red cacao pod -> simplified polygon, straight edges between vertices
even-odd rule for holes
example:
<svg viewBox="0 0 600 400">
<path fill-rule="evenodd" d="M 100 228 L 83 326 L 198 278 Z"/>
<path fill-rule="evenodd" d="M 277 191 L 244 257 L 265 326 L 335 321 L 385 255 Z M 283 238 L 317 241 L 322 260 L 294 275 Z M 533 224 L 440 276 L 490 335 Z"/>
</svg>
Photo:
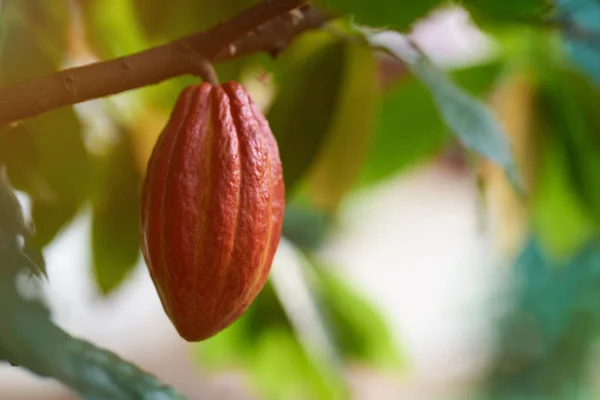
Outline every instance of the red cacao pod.
<svg viewBox="0 0 600 400">
<path fill-rule="evenodd" d="M 203 84 L 186 88 L 181 94 L 166 127 L 160 135 L 150 158 L 142 190 L 141 223 L 143 255 L 165 311 L 181 337 L 188 341 L 199 341 L 209 338 L 230 325 L 244 313 L 266 283 L 280 238 L 285 204 L 284 184 L 278 147 L 266 119 L 245 89 L 239 83 L 229 82 L 221 85 Z"/>
</svg>

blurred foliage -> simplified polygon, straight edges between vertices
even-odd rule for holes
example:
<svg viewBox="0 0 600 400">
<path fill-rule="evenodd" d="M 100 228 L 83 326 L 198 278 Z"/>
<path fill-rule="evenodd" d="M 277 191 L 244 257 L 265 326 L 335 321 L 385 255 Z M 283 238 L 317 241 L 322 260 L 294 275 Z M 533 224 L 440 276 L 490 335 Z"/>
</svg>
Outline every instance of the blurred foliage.
<svg viewBox="0 0 600 400">
<path fill-rule="evenodd" d="M 128 132 L 121 130 L 117 141 L 106 155 L 97 157 L 96 192 L 92 198 L 92 238 L 93 268 L 96 281 L 100 290 L 106 294 L 117 288 L 127 275 L 134 268 L 139 257 L 140 236 L 139 231 L 139 199 L 138 195 L 141 185 L 142 178 L 135 166 Z"/>
<path fill-rule="evenodd" d="M 412 166 L 429 158 L 442 149 L 449 139 L 449 135 L 442 119 L 437 112 L 436 106 L 429 92 L 413 75 L 403 76 L 386 91 L 382 106 L 378 118 L 378 125 L 374 137 L 368 160 L 364 169 L 361 183 L 377 183 L 402 171 L 407 167 Z M 485 96 L 493 85 L 501 67 L 497 62 L 493 62 L 457 70 L 451 72 L 452 76 L 461 87 L 478 97 Z"/>
<path fill-rule="evenodd" d="M 572 61 L 581 71 L 585 72 L 590 79 L 595 85 L 600 86 L 600 72 L 598 68 L 600 64 L 600 43 L 598 39 L 600 35 L 600 3 L 595 0 L 555 0 L 556 9 L 555 16 L 562 28 L 564 46 Z"/>
<path fill-rule="evenodd" d="M 511 293 L 514 304 L 499 321 L 500 346 L 496 363 L 481 398 L 497 400 L 521 399 L 525 400 L 544 399 L 580 399 L 584 400 L 596 398 L 590 390 L 588 367 L 594 356 L 593 348 L 600 334 L 600 316 L 597 305 L 600 300 L 600 244 L 597 238 L 587 241 L 566 261 L 558 261 L 545 252 L 536 238 L 532 237 L 526 244 L 513 267 L 515 285 Z"/>
<path fill-rule="evenodd" d="M 447 5 L 448 2 L 441 0 L 423 0 L 419 1 L 403 0 L 373 0 L 369 1 L 357 0 L 317 0 L 327 8 L 330 8 L 337 12 L 345 14 L 349 14 L 354 17 L 357 23 L 379 28 L 389 28 L 404 32 L 408 31 L 412 24 L 425 17 L 430 12 L 440 5 Z"/>
<path fill-rule="evenodd" d="M 50 313 L 40 299 L 41 293 L 38 279 L 26 276 L 41 269 L 25 253 L 18 240 L 27 230 L 21 208 L 3 169 L 0 173 L 0 361 L 7 361 L 13 366 L 21 366 L 42 377 L 52 377 L 66 384 L 76 393 L 89 400 L 110 400 L 114 399 L 133 400 L 172 400 L 183 399 L 183 396 L 133 365 L 113 354 L 84 341 L 71 337 L 51 321 Z"/>
<path fill-rule="evenodd" d="M 385 182 L 421 162 L 435 159 L 455 138 L 467 149 L 499 165 L 515 183 L 519 180 L 511 149 L 521 138 L 506 134 L 486 103 L 501 77 L 521 68 L 534 72 L 536 133 L 541 139 L 535 158 L 537 175 L 528 197 L 523 202 L 532 236 L 514 268 L 519 280 L 516 311 L 504 326 L 500 360 L 487 387 L 493 399 L 514 394 L 574 398 L 584 389 L 582 368 L 598 331 L 593 304 L 597 303 L 598 227 L 600 220 L 600 120 L 598 116 L 600 71 L 600 3 L 596 0 L 467 0 L 460 2 L 497 42 L 501 51 L 491 62 L 445 72 L 419 52 L 393 53 L 398 64 L 410 67 L 382 87 L 381 59 L 356 32 L 354 23 L 406 32 L 433 11 L 457 3 L 448 1 L 320 0 L 319 4 L 339 15 L 327 28 L 300 35 L 275 60 L 261 54 L 216 65 L 220 80 L 238 80 L 261 69 L 273 76 L 274 99 L 265 109 L 279 144 L 288 200 L 282 233 L 313 263 L 306 268 L 310 290 L 342 361 L 398 370 L 404 366 L 383 316 L 333 269 L 325 265 L 316 252 L 327 238 L 345 198 L 358 189 Z M 121 95 L 112 104 L 122 112 L 106 115 L 118 129 L 117 140 L 101 154 L 91 148 L 84 114 L 71 106 L 0 128 L 0 159 L 16 188 L 30 196 L 36 234 L 24 228 L 12 197 L 0 195 L 0 289 L 0 356 L 44 376 L 53 376 L 89 399 L 116 398 L 170 399 L 179 396 L 126 362 L 71 337 L 50 322 L 49 313 L 39 302 L 22 299 L 13 281 L 19 270 L 44 271 L 42 251 L 85 205 L 90 204 L 93 272 L 101 294 L 115 293 L 139 259 L 139 188 L 147 155 L 183 86 L 199 82 L 196 77 L 180 77 L 145 88 Z M 259 0 L 79 0 L 84 38 L 68 20 L 72 10 L 67 0 L 45 1 L 3 0 L 0 20 L 0 87 L 54 72 L 86 46 L 100 59 L 120 57 L 202 30 L 229 18 Z M 212 370 L 241 366 L 266 399 L 307 398 L 347 398 L 347 384 L 336 365 L 321 365 L 309 352 L 270 282 L 242 318 L 217 336 L 195 346 L 201 364 Z M 24 234 L 24 246 L 16 238 Z"/>
<path fill-rule="evenodd" d="M 308 194 L 316 208 L 327 211 L 335 211 L 342 200 L 354 185 L 361 171 L 370 147 L 380 101 L 380 87 L 376 84 L 378 76 L 377 60 L 373 51 L 367 45 L 348 42 L 346 46 L 345 68 L 337 107 L 332 115 L 333 120 L 321 149 L 308 174 Z"/>
<path fill-rule="evenodd" d="M 333 366 L 315 365 L 315 361 L 296 338 L 295 332 L 286 312 L 279 303 L 273 284 L 269 282 L 245 314 L 230 327 L 214 337 L 196 345 L 198 358 L 201 365 L 212 370 L 243 367 L 250 373 L 265 399 L 311 398 L 318 399 L 345 398 L 340 396 L 345 390 L 342 382 L 332 382 Z M 389 328 L 378 311 L 334 270 L 323 266 L 316 255 L 312 255 L 313 266 L 310 271 L 315 279 L 311 289 L 337 345 L 337 350 L 344 359 L 381 368 L 399 368 L 404 360 L 396 350 Z M 287 365 L 284 371 L 282 365 Z"/>
<path fill-rule="evenodd" d="M 90 164 L 81 135 L 81 125 L 72 108 L 64 108 L 6 127 L 0 127 L 0 163 L 8 165 L 8 173 L 17 188 L 28 193 L 32 198 L 34 218 L 37 232 L 36 241 L 42 245 L 48 244 L 62 227 L 70 221 L 85 198 L 90 175 Z M 16 83 L 56 71 L 60 68 L 67 44 L 67 18 L 69 14 L 66 2 L 21 2 L 12 0 L 4 2 L 2 12 L 3 22 L 0 28 L 0 86 Z M 65 151 L 70 157 L 64 157 Z"/>
<path fill-rule="evenodd" d="M 295 184 L 303 177 L 315 159 L 330 127 L 341 90 L 345 56 L 347 46 L 343 41 L 323 32 L 308 34 L 300 38 L 281 55 L 280 62 L 280 72 L 276 76 L 278 94 L 269 110 L 268 117 L 271 127 L 278 142 L 280 154 L 282 161 L 287 193 L 295 188 Z"/>
<path fill-rule="evenodd" d="M 496 0 L 463 0 L 461 4 L 470 14 L 475 21 L 486 26 L 490 25 L 531 24 L 538 23 L 543 20 L 550 8 L 551 4 L 551 0 L 520 0 L 516 1 Z"/>
</svg>

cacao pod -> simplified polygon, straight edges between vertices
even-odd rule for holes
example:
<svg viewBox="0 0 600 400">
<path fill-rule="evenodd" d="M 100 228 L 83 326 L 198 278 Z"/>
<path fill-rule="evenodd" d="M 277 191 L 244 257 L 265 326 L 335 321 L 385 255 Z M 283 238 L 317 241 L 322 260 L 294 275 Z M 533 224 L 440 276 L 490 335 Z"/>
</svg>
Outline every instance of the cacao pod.
<svg viewBox="0 0 600 400">
<path fill-rule="evenodd" d="M 141 223 L 143 255 L 165 311 L 181 337 L 188 341 L 199 341 L 209 338 L 230 325 L 244 313 L 266 283 L 280 238 L 285 202 L 283 176 L 278 147 L 267 120 L 249 94 L 239 83 L 229 82 L 221 85 L 202 84 L 188 87 L 180 94 L 170 119 L 159 137 L 149 160 L 142 190 Z"/>
</svg>

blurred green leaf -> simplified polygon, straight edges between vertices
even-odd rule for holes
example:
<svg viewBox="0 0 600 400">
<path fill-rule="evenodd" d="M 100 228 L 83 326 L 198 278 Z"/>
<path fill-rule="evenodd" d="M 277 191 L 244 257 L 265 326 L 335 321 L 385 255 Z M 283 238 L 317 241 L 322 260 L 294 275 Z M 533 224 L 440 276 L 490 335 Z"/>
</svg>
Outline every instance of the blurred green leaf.
<svg viewBox="0 0 600 400">
<path fill-rule="evenodd" d="M 596 223 L 600 225 L 600 137 L 598 133 L 600 129 L 600 89 L 594 86 L 580 75 L 569 71 L 562 71 L 552 80 L 547 82 L 545 91 L 548 110 L 546 114 L 548 120 L 554 126 L 557 140 L 566 153 L 567 169 L 572 186 Z"/>
<path fill-rule="evenodd" d="M 447 129 L 437 110 L 436 105 L 427 89 L 413 75 L 403 78 L 387 92 L 379 115 L 378 127 L 360 184 L 368 184 L 377 183 L 431 156 L 437 151 L 441 149 L 448 139 Z M 501 64 L 495 62 L 471 67 L 451 72 L 453 77 L 459 85 L 475 96 L 483 96 L 490 89 L 501 69 Z"/>
<path fill-rule="evenodd" d="M 143 50 L 149 47 L 150 43 L 137 20 L 136 9 L 133 4 L 133 0 L 78 0 L 81 6 L 84 25 L 86 32 L 86 37 L 95 53 L 102 59 L 110 59 L 123 56 Z"/>
<path fill-rule="evenodd" d="M 522 179 L 516 165 L 510 142 L 504 130 L 488 107 L 475 97 L 465 91 L 451 80 L 446 73 L 432 63 L 424 53 L 414 44 L 410 42 L 410 48 L 401 50 L 386 47 L 386 43 L 380 43 L 376 36 L 371 36 L 370 41 L 399 59 L 405 62 L 412 72 L 429 90 L 438 109 L 441 117 L 463 146 L 470 150 L 475 152 L 502 167 L 517 192 L 523 193 L 524 189 Z"/>
<path fill-rule="evenodd" d="M 62 227 L 70 221 L 87 196 L 90 183 L 91 171 L 90 159 L 83 142 L 80 123 L 72 108 L 63 108 L 24 121 L 15 127 L 0 128 L 0 162 L 6 163 L 9 175 L 17 188 L 27 193 L 32 198 L 32 213 L 36 228 L 36 242 L 41 246 L 48 244 Z"/>
<path fill-rule="evenodd" d="M 315 249 L 319 247 L 326 236 L 327 230 L 330 224 L 332 217 L 329 213 L 316 210 L 312 207 L 303 205 L 299 205 L 292 203 L 287 203 L 283 222 L 282 235 L 284 236 L 297 246 L 304 249 Z"/>
<path fill-rule="evenodd" d="M 566 154 L 554 138 L 550 138 L 543 152 L 542 163 L 539 169 L 535 192 L 530 206 L 532 210 L 532 226 L 536 233 L 541 244 L 546 252 L 557 258 L 561 258 L 572 255 L 593 232 L 594 228 L 585 209 L 575 191 L 567 169 Z"/>
<path fill-rule="evenodd" d="M 259 1 L 256 0 L 223 0 L 219 1 L 205 0 L 172 0 L 168 2 L 157 0 L 128 0 L 133 2 L 140 23 L 151 38 L 160 38 L 160 40 L 171 39 L 189 34 L 194 32 L 206 30 L 222 21 L 228 20 Z"/>
<path fill-rule="evenodd" d="M 545 13 L 549 8 L 550 0 L 520 0 L 516 1 L 498 0 L 462 0 L 460 5 L 468 10 L 474 20 L 479 23 L 487 25 L 532 23 L 536 19 L 541 22 Z"/>
<path fill-rule="evenodd" d="M 598 39 L 600 35 L 600 3 L 595 0 L 554 0 L 556 7 L 556 16 L 562 25 L 562 34 L 563 44 L 572 61 L 581 71 L 587 75 L 590 80 L 600 87 L 600 43 Z"/>
<path fill-rule="evenodd" d="M 600 248 L 597 237 L 582 245 L 577 252 L 565 260 L 557 260 L 546 254 L 535 236 L 526 243 L 514 266 L 515 276 L 513 289 L 510 294 L 512 306 L 498 322 L 500 338 L 498 357 L 481 397 L 487 399 L 591 399 L 589 391 L 590 387 L 589 368 L 594 353 L 593 348 L 600 334 L 600 316 L 597 305 L 600 300 Z"/>
<path fill-rule="evenodd" d="M 92 242 L 94 275 L 98 286 L 103 293 L 107 294 L 118 287 L 135 266 L 139 256 L 140 246 L 139 221 L 139 190 L 141 183 L 141 178 L 135 166 L 131 145 L 125 132 L 121 132 L 120 140 L 108 155 L 99 160 L 99 172 L 96 178 L 97 186 L 97 192 L 93 200 L 92 231 Z"/>
<path fill-rule="evenodd" d="M 347 360 L 365 362 L 371 365 L 379 365 L 388 367 L 400 367 L 403 361 L 397 350 L 392 334 L 383 317 L 368 300 L 349 284 L 345 281 L 344 277 L 330 268 L 319 265 L 317 260 L 317 265 L 314 269 L 317 276 L 316 291 L 324 315 L 327 319 L 340 350 Z"/>
<path fill-rule="evenodd" d="M 342 398 L 343 388 L 334 382 L 326 379 L 318 373 L 319 369 L 315 367 L 291 332 L 281 329 L 268 329 L 255 344 L 255 352 L 254 357 L 247 361 L 250 365 L 250 370 L 254 381 L 258 383 L 265 399 L 281 400 L 292 399 L 318 399 L 329 400 Z"/>
<path fill-rule="evenodd" d="M 401 31 L 407 31 L 417 20 L 427 16 L 428 13 L 440 5 L 445 5 L 447 1 L 441 0 L 423 0 L 419 1 L 403 0 L 373 0 L 369 1 L 359 0 L 319 0 L 325 6 L 339 12 L 352 15 L 358 23 L 374 27 L 387 27 Z"/>
<path fill-rule="evenodd" d="M 245 314 L 232 325 L 214 337 L 195 345 L 197 357 L 201 366 L 212 370 L 217 369 L 242 367 L 249 375 L 264 399 L 294 399 L 299 398 L 324 399 L 341 398 L 335 394 L 343 389 L 320 374 L 324 366 L 315 366 L 300 344 L 274 291 L 270 280 Z M 286 365 L 283 372 L 281 365 Z"/>
<path fill-rule="evenodd" d="M 330 129 L 338 102 L 344 68 L 346 49 L 344 42 L 325 33 L 320 32 L 302 35 L 283 53 L 281 59 L 281 74 L 277 76 L 279 93 L 269 111 L 268 118 L 273 132 L 278 142 L 288 194 L 293 189 L 298 180 L 302 178 L 315 160 L 326 135 Z"/>
<path fill-rule="evenodd" d="M 5 0 L 0 11 L 0 66 L 0 85 L 2 86 L 45 75 L 58 70 L 66 52 L 67 46 L 67 31 L 69 15 L 68 0 L 59 0 L 50 2 L 10 0 Z"/>
<path fill-rule="evenodd" d="M 334 212 L 346 194 L 354 185 L 362 169 L 369 150 L 375 127 L 376 119 L 380 104 L 381 90 L 378 80 L 378 60 L 372 50 L 363 44 L 354 43 L 349 40 L 346 45 L 346 64 L 339 95 L 339 99 L 327 137 L 322 145 L 318 157 L 312 167 L 307 178 L 308 194 L 317 208 Z"/>
</svg>

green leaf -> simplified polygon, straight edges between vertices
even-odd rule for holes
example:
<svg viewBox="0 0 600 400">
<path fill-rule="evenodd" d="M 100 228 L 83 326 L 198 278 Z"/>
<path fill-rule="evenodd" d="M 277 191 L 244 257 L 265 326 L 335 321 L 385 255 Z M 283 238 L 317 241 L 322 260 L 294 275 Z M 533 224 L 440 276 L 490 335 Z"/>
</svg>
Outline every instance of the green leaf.
<svg viewBox="0 0 600 400">
<path fill-rule="evenodd" d="M 92 234 L 93 265 L 96 282 L 103 294 L 108 294 L 119 286 L 135 266 L 139 256 L 140 235 L 139 230 L 139 190 L 141 183 L 141 177 L 136 168 L 129 138 L 125 132 L 121 132 L 120 140 L 108 155 L 99 160 L 100 169 L 96 179 L 98 183 L 96 195 L 93 200 Z"/>
<path fill-rule="evenodd" d="M 214 337 L 195 345 L 195 349 L 200 365 L 212 369 L 224 369 L 240 367 L 252 377 L 252 381 L 264 399 L 289 399 L 302 398 L 321 399 L 342 398 L 334 395 L 343 389 L 325 378 L 322 373 L 324 366 L 315 364 L 302 347 L 282 308 L 270 282 L 265 287 L 244 315 L 229 327 Z M 282 370 L 281 366 L 285 364 L 286 368 Z"/>
<path fill-rule="evenodd" d="M 223 0 L 219 1 L 205 0 L 174 0 L 167 2 L 160 0 L 128 0 L 133 1 L 138 18 L 145 31 L 152 38 L 168 39 L 172 39 L 199 31 L 207 30 L 220 22 L 231 18 L 257 2 L 256 0 Z"/>
<path fill-rule="evenodd" d="M 322 311 L 327 319 L 340 350 L 348 361 L 366 362 L 370 365 L 399 368 L 403 361 L 401 356 L 398 352 L 390 329 L 380 312 L 341 276 L 330 268 L 319 265 L 317 260 L 317 265 L 314 269 L 317 276 L 316 291 Z"/>
<path fill-rule="evenodd" d="M 554 80 L 547 85 L 548 117 L 555 124 L 559 142 L 566 152 L 569 171 L 574 187 L 597 224 L 600 224 L 600 140 L 597 133 L 600 128 L 600 116 L 597 111 L 600 106 L 600 89 L 594 86 L 580 75 L 565 71 L 562 75 L 558 75 Z"/>
<path fill-rule="evenodd" d="M 326 135 L 329 131 L 338 102 L 344 67 L 346 46 L 342 40 L 334 38 L 326 33 L 319 32 L 302 35 L 283 54 L 281 60 L 281 73 L 278 77 L 278 94 L 268 114 L 268 118 L 273 132 L 278 142 L 283 168 L 287 192 L 291 191 L 295 185 L 305 174 L 316 158 Z"/>
<path fill-rule="evenodd" d="M 524 189 L 522 179 L 516 166 L 510 143 L 505 132 L 488 107 L 476 98 L 458 86 L 440 69 L 433 64 L 413 43 L 409 43 L 409 48 L 402 51 L 385 47 L 385 43 L 380 43 L 376 36 L 370 36 L 371 43 L 384 49 L 407 64 L 412 72 L 427 88 L 431 94 L 442 119 L 462 145 L 502 167 L 517 192 L 523 193 Z"/>
<path fill-rule="evenodd" d="M 385 96 L 378 118 L 378 126 L 366 165 L 361 178 L 361 185 L 377 183 L 416 164 L 425 160 L 441 149 L 448 140 L 447 129 L 437 110 L 436 105 L 427 89 L 413 75 L 402 78 Z M 489 90 L 500 70 L 500 63 L 490 63 L 453 71 L 453 77 L 461 87 L 476 96 L 481 96 Z"/>
<path fill-rule="evenodd" d="M 123 56 L 143 50 L 151 45 L 137 19 L 136 8 L 132 5 L 133 0 L 78 0 L 81 6 L 84 25 L 86 32 L 86 36 L 94 51 L 100 58 L 109 59 Z"/>
<path fill-rule="evenodd" d="M 568 173 L 566 155 L 555 138 L 548 138 L 542 161 L 536 182 L 535 194 L 532 200 L 531 208 L 532 212 L 532 226 L 544 250 L 555 258 L 563 258 L 571 255 L 593 234 L 593 228 L 587 211 L 582 204 L 573 187 L 573 183 Z"/>
<path fill-rule="evenodd" d="M 15 186 L 29 195 L 32 201 L 32 213 L 36 229 L 36 242 L 41 246 L 48 244 L 62 227 L 70 221 L 87 196 L 91 178 L 91 166 L 89 156 L 85 148 L 81 134 L 81 125 L 72 108 L 64 108 L 22 121 L 18 126 L 0 129 L 0 162 L 6 163 L 9 175 Z"/>
<path fill-rule="evenodd" d="M 324 380 L 323 376 L 318 373 L 319 368 L 313 365 L 294 336 L 288 331 L 280 329 L 270 329 L 265 332 L 255 344 L 255 350 L 254 357 L 247 361 L 250 365 L 250 369 L 253 379 L 260 387 L 265 400 L 308 399 L 322 400 L 339 399 L 343 390 L 333 382 Z"/>
<path fill-rule="evenodd" d="M 67 46 L 67 30 L 69 19 L 69 9 L 67 1 L 57 1 L 47 2 L 8 0 L 3 2 L 0 14 L 0 71 L 0 85 L 4 86 L 10 84 L 45 75 L 58 69 L 65 55 Z"/>
<path fill-rule="evenodd" d="M 419 1 L 403 0 L 373 0 L 369 1 L 359 0 L 319 0 L 323 5 L 340 13 L 352 15 L 359 24 L 367 25 L 373 27 L 386 27 L 402 31 L 407 31 L 413 23 L 422 18 L 426 17 L 429 12 L 441 5 L 445 5 L 447 2 L 443 0 L 423 0 Z"/>
<path fill-rule="evenodd" d="M 516 1 L 496 0 L 462 0 L 460 5 L 469 11 L 473 19 L 477 22 L 485 25 L 514 24 L 532 23 L 536 19 L 541 22 L 549 8 L 550 2 L 547 0 L 520 0 Z"/>
<path fill-rule="evenodd" d="M 374 53 L 368 46 L 347 41 L 345 68 L 339 95 L 339 99 L 327 137 L 307 177 L 308 195 L 317 208 L 329 211 L 335 211 L 339 204 L 354 185 L 362 169 L 371 144 L 371 139 L 375 129 L 376 118 L 380 103 L 381 92 L 378 80 L 378 61 Z"/>
</svg>

